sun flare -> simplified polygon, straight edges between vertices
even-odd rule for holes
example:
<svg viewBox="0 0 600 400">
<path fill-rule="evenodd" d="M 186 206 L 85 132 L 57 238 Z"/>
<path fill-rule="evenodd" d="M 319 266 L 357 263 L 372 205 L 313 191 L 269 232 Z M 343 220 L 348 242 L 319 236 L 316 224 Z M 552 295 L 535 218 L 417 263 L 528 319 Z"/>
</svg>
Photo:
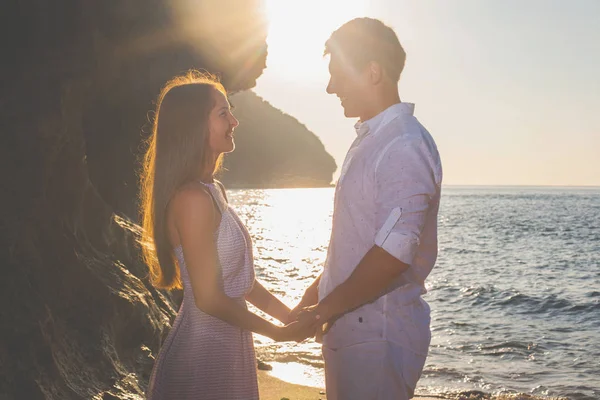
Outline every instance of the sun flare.
<svg viewBox="0 0 600 400">
<path fill-rule="evenodd" d="M 326 68 L 323 68 L 324 62 L 322 55 L 325 41 L 335 29 L 352 18 L 364 16 L 368 10 L 368 0 L 265 0 L 265 9 L 269 23 L 269 32 L 267 40 L 269 54 L 267 62 L 269 69 L 279 75 L 295 79 L 302 78 L 309 79 L 321 76 L 326 73 Z"/>
</svg>

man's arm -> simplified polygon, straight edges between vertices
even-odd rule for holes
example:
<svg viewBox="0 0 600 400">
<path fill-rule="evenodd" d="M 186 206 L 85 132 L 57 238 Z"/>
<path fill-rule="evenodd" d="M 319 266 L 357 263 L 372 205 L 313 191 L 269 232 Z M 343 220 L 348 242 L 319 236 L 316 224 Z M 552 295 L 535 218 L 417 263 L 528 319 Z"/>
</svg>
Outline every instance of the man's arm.
<svg viewBox="0 0 600 400">
<path fill-rule="evenodd" d="M 420 236 L 427 216 L 430 201 L 435 195 L 438 189 L 433 168 L 433 161 L 429 150 L 419 137 L 405 140 L 399 137 L 377 161 L 375 172 L 376 186 L 376 222 L 379 229 L 374 239 L 374 245 L 364 256 L 348 279 L 337 287 L 312 310 L 319 318 L 320 323 L 325 323 L 367 303 L 374 301 L 384 294 L 399 276 L 409 268 L 418 249 Z"/>
<path fill-rule="evenodd" d="M 336 288 L 315 307 L 314 311 L 319 317 L 319 321 L 323 323 L 379 298 L 386 290 L 409 266 L 396 258 L 380 247 L 375 245 L 366 254 L 348 279 Z"/>
</svg>

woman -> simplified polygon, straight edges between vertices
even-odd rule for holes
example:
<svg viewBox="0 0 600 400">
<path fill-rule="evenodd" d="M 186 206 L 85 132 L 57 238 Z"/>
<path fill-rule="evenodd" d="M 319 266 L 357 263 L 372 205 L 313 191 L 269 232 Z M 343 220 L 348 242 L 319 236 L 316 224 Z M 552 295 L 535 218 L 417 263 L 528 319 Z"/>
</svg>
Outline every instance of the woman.
<svg viewBox="0 0 600 400">
<path fill-rule="evenodd" d="M 246 300 L 286 324 L 291 310 L 255 280 L 251 239 L 245 227 L 227 202 L 224 187 L 213 177 L 221 162 L 222 154 L 235 150 L 233 132 L 238 123 L 233 115 L 223 86 L 211 76 L 193 72 L 169 82 L 159 96 L 153 130 L 146 156 L 142 176 L 142 210 L 144 234 L 144 257 L 149 266 L 151 279 L 156 287 L 168 289 L 183 288 L 183 302 L 169 334 L 156 361 L 149 385 L 149 400 L 171 399 L 258 399 L 256 362 L 251 331 L 279 341 L 301 338 L 306 324 L 295 322 L 283 327 L 272 324 L 247 309 Z"/>
</svg>

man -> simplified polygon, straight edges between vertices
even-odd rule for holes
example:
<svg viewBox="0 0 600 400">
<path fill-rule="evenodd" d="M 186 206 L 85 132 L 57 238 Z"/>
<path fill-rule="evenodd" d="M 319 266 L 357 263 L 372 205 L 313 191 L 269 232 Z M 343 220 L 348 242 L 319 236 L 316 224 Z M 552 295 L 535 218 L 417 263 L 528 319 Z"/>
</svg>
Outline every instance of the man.
<svg viewBox="0 0 600 400">
<path fill-rule="evenodd" d="M 398 91 L 398 81 L 405 62 L 405 53 L 394 31 L 378 20 L 367 18 L 359 18 L 348 22 L 335 31 L 326 43 L 325 54 L 330 56 L 328 93 L 339 96 L 346 117 L 360 118 L 355 127 L 357 136 L 345 159 L 335 192 L 332 234 L 323 273 L 307 290 L 301 302 L 291 313 L 301 318 L 313 318 L 324 324 L 323 349 L 328 400 L 371 399 L 411 399 L 424 365 L 431 337 L 429 306 L 420 298 L 425 292 L 425 280 L 433 268 L 437 255 L 437 219 L 441 190 L 442 170 L 439 155 L 434 140 L 413 115 L 414 105 L 401 102 Z"/>
</svg>

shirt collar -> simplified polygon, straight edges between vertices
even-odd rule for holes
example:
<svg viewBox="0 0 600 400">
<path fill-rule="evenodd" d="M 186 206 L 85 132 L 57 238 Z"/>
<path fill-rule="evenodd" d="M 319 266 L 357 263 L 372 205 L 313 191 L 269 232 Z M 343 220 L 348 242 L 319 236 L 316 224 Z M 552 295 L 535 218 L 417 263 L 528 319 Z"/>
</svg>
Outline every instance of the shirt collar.
<svg viewBox="0 0 600 400">
<path fill-rule="evenodd" d="M 358 121 L 354 126 L 358 136 L 362 136 L 376 132 L 379 128 L 384 126 L 393 119 L 398 116 L 404 114 L 413 115 L 415 106 L 414 103 L 408 103 L 400 102 L 402 103 L 397 103 L 389 107 L 374 117 L 366 121 L 362 122 Z"/>
</svg>

